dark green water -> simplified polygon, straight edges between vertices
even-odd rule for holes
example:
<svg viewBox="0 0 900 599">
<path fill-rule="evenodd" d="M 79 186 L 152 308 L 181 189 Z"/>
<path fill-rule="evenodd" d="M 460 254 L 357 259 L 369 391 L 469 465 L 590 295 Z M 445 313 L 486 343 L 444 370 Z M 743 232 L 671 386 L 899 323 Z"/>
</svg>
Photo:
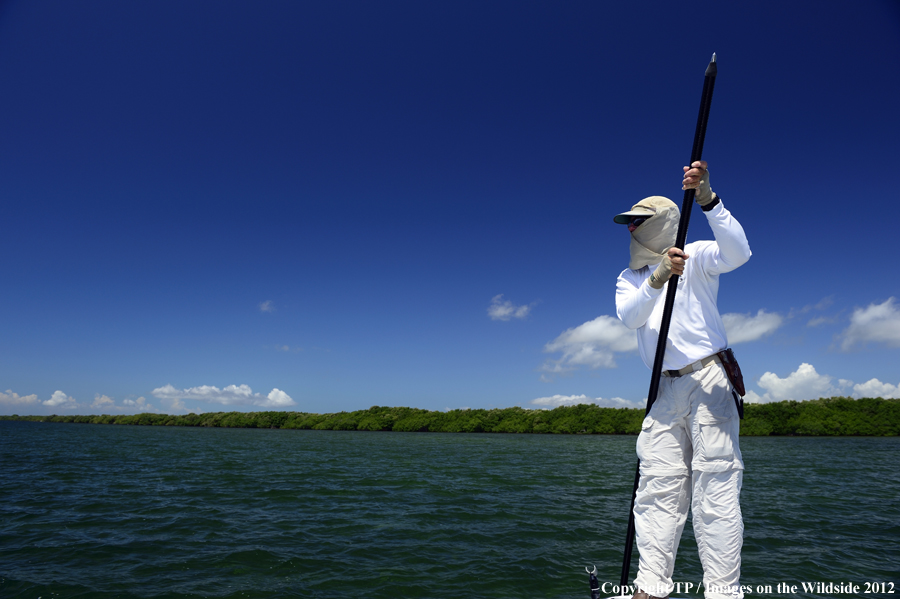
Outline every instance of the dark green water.
<svg viewBox="0 0 900 599">
<path fill-rule="evenodd" d="M 427 434 L 177 428 L 0 422 L 0 597 L 77 597 L 81 598 L 180 597 L 447 597 L 589 597 L 584 565 L 597 564 L 601 580 L 617 583 L 635 463 L 635 437 L 536 435 Z M 771 597 L 819 596 L 814 593 L 777 594 L 775 584 L 810 582 L 894 583 L 894 594 L 857 594 L 864 597 L 892 597 L 900 595 L 900 438 L 746 438 L 741 441 L 747 469 L 742 500 L 746 531 L 742 584 L 772 585 Z M 675 580 L 697 582 L 702 574 L 689 526 L 678 556 Z"/>
</svg>

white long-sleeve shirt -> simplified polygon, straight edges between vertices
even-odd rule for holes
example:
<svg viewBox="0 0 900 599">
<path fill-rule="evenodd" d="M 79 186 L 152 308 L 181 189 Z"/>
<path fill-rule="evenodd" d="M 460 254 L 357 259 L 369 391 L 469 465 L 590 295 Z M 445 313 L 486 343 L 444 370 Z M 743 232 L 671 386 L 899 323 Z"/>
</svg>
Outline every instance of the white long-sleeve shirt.
<svg viewBox="0 0 900 599">
<path fill-rule="evenodd" d="M 663 366 L 664 370 L 680 369 L 727 347 L 727 336 L 717 306 L 719 275 L 736 269 L 750 259 L 751 253 L 743 228 L 721 202 L 705 213 L 716 241 L 700 241 L 687 244 L 684 251 L 690 257 L 686 260 L 684 274 L 678 278 L 678 286 L 668 336 Z M 637 330 L 639 351 L 647 367 L 652 369 L 665 300 L 667 283 L 662 289 L 654 289 L 647 281 L 658 265 L 650 265 L 637 270 L 625 269 L 617 279 L 616 304 L 618 318 L 629 328 Z"/>
</svg>

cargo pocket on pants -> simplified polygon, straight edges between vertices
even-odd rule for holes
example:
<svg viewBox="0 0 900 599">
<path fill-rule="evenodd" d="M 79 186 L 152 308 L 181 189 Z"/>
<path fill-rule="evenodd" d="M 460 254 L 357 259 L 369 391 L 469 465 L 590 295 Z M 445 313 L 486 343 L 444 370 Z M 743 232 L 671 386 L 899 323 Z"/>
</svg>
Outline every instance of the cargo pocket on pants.
<svg viewBox="0 0 900 599">
<path fill-rule="evenodd" d="M 649 457 L 649 453 L 651 442 L 650 434 L 654 422 L 651 416 L 647 415 L 643 420 L 636 447 L 636 452 L 639 460 L 643 462 Z"/>
<path fill-rule="evenodd" d="M 700 440 L 700 455 L 702 459 L 711 460 L 727 458 L 732 458 L 734 454 L 734 448 L 731 433 L 733 417 L 729 416 L 718 416 L 708 413 L 697 414 Z"/>
</svg>

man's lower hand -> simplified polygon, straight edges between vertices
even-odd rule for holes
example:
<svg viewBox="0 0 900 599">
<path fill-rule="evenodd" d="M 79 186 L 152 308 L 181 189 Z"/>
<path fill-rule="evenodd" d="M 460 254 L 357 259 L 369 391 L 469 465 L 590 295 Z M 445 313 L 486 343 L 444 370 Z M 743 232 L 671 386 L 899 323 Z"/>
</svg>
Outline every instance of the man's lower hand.
<svg viewBox="0 0 900 599">
<path fill-rule="evenodd" d="M 648 284 L 655 289 L 661 289 L 673 274 L 679 276 L 683 275 L 685 263 L 689 256 L 677 248 L 674 247 L 669 249 L 663 260 L 648 280 Z"/>
</svg>

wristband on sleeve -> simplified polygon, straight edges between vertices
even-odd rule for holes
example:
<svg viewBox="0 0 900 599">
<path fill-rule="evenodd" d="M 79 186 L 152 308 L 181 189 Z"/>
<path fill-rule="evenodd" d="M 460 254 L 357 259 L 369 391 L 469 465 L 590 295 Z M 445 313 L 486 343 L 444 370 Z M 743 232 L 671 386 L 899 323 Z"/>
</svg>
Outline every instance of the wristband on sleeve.
<svg viewBox="0 0 900 599">
<path fill-rule="evenodd" d="M 713 200 L 708 203 L 704 205 L 701 205 L 701 209 L 705 212 L 709 211 L 713 208 L 720 203 L 720 197 L 713 191 Z"/>
</svg>

